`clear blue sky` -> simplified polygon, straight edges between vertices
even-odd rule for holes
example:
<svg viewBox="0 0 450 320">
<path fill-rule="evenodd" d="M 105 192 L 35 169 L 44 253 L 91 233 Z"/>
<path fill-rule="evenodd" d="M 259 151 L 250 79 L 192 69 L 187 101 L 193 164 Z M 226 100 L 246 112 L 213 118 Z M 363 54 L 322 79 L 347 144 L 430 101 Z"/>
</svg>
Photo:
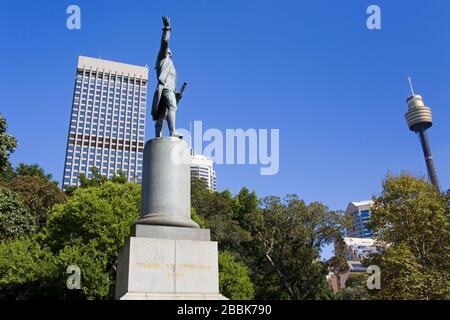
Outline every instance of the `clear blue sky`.
<svg viewBox="0 0 450 320">
<path fill-rule="evenodd" d="M 178 113 L 178 125 L 188 127 L 190 121 L 202 120 L 204 128 L 280 128 L 280 172 L 273 176 L 260 176 L 258 165 L 216 165 L 219 189 L 229 188 L 236 193 L 243 185 L 256 190 L 259 196 L 295 193 L 307 201 L 320 201 L 335 209 L 344 209 L 349 201 L 366 199 L 379 192 L 381 180 L 388 170 L 395 173 L 405 170 L 418 174 L 427 174 L 418 139 L 407 127 L 404 117 L 409 92 L 406 77 L 413 76 L 416 92 L 421 94 L 433 111 L 434 125 L 428 132 L 442 189 L 450 188 L 450 109 L 448 96 L 450 84 L 450 2 L 446 0 L 348 1 L 341 0 L 277 1 L 142 1 L 18 1 L 2 0 L 0 4 L 1 71 L 0 84 L 1 101 L 0 110 L 7 119 L 10 132 L 18 138 L 20 146 L 11 158 L 13 162 L 39 163 L 60 182 L 62 176 L 77 56 L 84 55 L 140 65 L 153 65 L 160 41 L 162 15 L 171 15 L 173 26 L 172 48 L 180 81 L 188 80 L 190 85 Z M 82 30 L 70 32 L 66 27 L 66 7 L 74 3 L 81 7 Z M 374 32 L 366 28 L 366 8 L 371 4 L 380 5 L 382 12 L 382 29 Z M 152 123 L 147 123 L 147 138 L 153 135 Z M 150 80 L 156 76 L 151 68 Z"/>
</svg>

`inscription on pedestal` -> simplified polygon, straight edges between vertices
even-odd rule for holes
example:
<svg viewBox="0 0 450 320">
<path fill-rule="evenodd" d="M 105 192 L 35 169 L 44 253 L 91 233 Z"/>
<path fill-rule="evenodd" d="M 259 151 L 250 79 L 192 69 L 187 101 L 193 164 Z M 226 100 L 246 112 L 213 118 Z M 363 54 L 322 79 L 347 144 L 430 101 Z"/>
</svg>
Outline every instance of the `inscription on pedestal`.
<svg viewBox="0 0 450 320">
<path fill-rule="evenodd" d="M 126 292 L 143 293 L 184 293 L 217 294 L 219 289 L 218 284 L 218 267 L 217 246 L 217 242 L 205 241 L 178 240 L 147 238 L 139 238 L 131 237 L 122 253 L 120 259 L 124 259 L 128 260 L 129 272 L 126 287 Z"/>
</svg>

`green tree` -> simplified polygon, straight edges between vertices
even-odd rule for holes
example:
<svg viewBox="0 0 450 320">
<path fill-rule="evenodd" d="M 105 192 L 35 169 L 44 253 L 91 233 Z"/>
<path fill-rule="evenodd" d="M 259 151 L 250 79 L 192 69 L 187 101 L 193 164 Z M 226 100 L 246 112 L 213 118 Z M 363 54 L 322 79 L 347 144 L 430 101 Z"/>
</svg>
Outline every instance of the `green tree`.
<svg viewBox="0 0 450 320">
<path fill-rule="evenodd" d="M 114 174 L 111 180 L 111 181 L 115 183 L 120 183 L 124 184 L 128 182 L 128 178 L 126 174 L 120 168 L 119 173 L 117 176 L 114 172 Z"/>
<path fill-rule="evenodd" d="M 435 188 L 423 178 L 417 178 L 406 173 L 396 176 L 388 174 L 382 184 L 383 190 L 380 196 L 374 198 L 369 226 L 377 236 L 379 253 L 374 255 L 364 263 L 378 265 L 381 270 L 381 289 L 371 293 L 373 297 L 379 299 L 450 299 L 450 221 L 449 198 L 437 192 Z"/>
<path fill-rule="evenodd" d="M 11 191 L 5 188 L 0 186 L 0 240 L 10 240 L 35 232 L 36 228 L 36 221 L 18 195 Z"/>
<path fill-rule="evenodd" d="M 38 242 L 32 238 L 22 238 L 9 241 L 4 241 L 0 242 L 0 299 L 5 300 L 18 299 L 18 300 L 34 298 L 42 299 L 51 298 L 56 298 L 61 290 L 56 288 L 54 279 L 58 271 L 57 264 L 53 255 L 49 248 L 42 248 Z M 63 281 L 60 286 L 65 285 Z"/>
<path fill-rule="evenodd" d="M 80 261 L 80 264 L 85 264 L 90 271 L 91 279 L 83 284 L 84 298 L 111 298 L 113 294 L 113 289 L 115 282 L 115 274 L 118 254 L 130 234 L 130 226 L 138 218 L 140 209 L 140 185 L 135 183 L 120 184 L 108 181 L 100 186 L 81 188 L 65 203 L 54 206 L 46 226 L 46 235 L 43 243 L 51 248 L 56 255 L 61 255 L 66 251 L 68 257 L 74 257 L 70 263 Z"/>
<path fill-rule="evenodd" d="M 259 250 L 255 254 L 260 256 L 258 263 L 252 266 L 264 270 L 260 273 L 270 277 L 265 279 L 258 279 L 259 284 L 275 279 L 286 294 L 280 298 L 296 299 L 327 299 L 335 298 L 328 288 L 326 280 L 327 266 L 320 261 L 320 248 L 338 238 L 343 230 L 342 221 L 342 216 L 319 203 L 315 202 L 307 205 L 295 195 L 289 195 L 282 200 L 278 197 L 266 197 L 262 202 L 262 208 L 253 214 L 251 221 L 251 230 Z M 266 294 L 263 288 L 261 293 Z"/>
<path fill-rule="evenodd" d="M 194 208 L 191 208 L 191 217 L 193 221 L 197 223 L 200 227 L 201 228 L 206 228 L 206 223 L 204 219 L 202 218 L 197 214 L 196 213 Z"/>
<path fill-rule="evenodd" d="M 140 185 L 135 183 L 119 184 L 108 181 L 101 186 L 78 189 L 74 196 L 64 204 L 55 206 L 51 212 L 46 228 L 47 236 L 47 243 L 55 250 L 61 249 L 65 246 L 79 243 L 87 244 L 91 241 L 96 241 L 98 249 L 111 257 L 110 262 L 114 263 L 115 259 L 125 240 L 129 235 L 131 224 L 138 218 L 140 209 Z"/>
<path fill-rule="evenodd" d="M 35 298 L 70 299 L 105 299 L 113 297 L 115 281 L 116 262 L 119 251 L 130 234 L 130 225 L 137 219 L 140 207 L 140 185 L 132 183 L 121 184 L 108 181 L 100 186 L 83 188 L 77 190 L 73 196 L 65 203 L 57 204 L 51 209 L 44 233 L 31 237 L 0 243 L 0 297 L 24 299 Z M 69 265 L 77 265 L 81 270 L 81 290 L 69 290 L 66 286 L 67 275 L 66 270 Z"/>
<path fill-rule="evenodd" d="M 44 176 L 39 175 L 31 176 L 26 175 L 24 176 L 18 175 L 6 184 L 6 187 L 19 195 L 23 202 L 28 207 L 28 211 L 34 216 L 39 227 L 42 228 L 46 223 L 49 210 L 56 204 L 64 203 L 66 201 L 66 197 L 63 191 L 58 188 L 56 184 L 50 181 Z"/>
<path fill-rule="evenodd" d="M 254 298 L 254 291 L 253 286 L 249 278 L 247 267 L 241 263 L 238 262 L 236 256 L 228 251 L 219 252 L 219 282 L 221 294 L 232 300 L 250 300 Z"/>
<path fill-rule="evenodd" d="M 80 188 L 94 187 L 102 185 L 108 181 L 107 177 L 102 175 L 96 167 L 92 167 L 91 170 L 92 176 L 91 178 L 87 178 L 84 174 L 80 173 L 78 177 L 80 184 Z"/>
<path fill-rule="evenodd" d="M 109 274 L 105 271 L 107 263 L 107 257 L 97 250 L 93 244 L 67 246 L 57 253 L 53 252 L 39 241 L 39 237 L 30 237 L 0 243 L 0 257 L 8 257 L 8 259 L 0 259 L 0 299 L 71 299 L 101 299 L 109 296 L 110 281 Z M 69 276 L 67 270 L 69 266 L 78 266 L 81 272 L 81 290 L 69 290 L 66 283 Z"/>
<path fill-rule="evenodd" d="M 335 255 L 329 259 L 326 263 L 329 271 L 335 275 L 337 279 L 337 283 L 340 288 L 341 280 L 341 276 L 349 271 L 350 267 L 347 260 L 347 254 L 343 237 L 338 235 L 334 242 L 334 247 Z M 346 216 L 342 216 L 343 223 L 346 227 L 350 227 L 350 219 Z"/>
<path fill-rule="evenodd" d="M 192 179 L 191 190 L 191 204 L 198 216 L 205 221 L 206 227 L 211 229 L 211 239 L 219 242 L 220 250 L 238 250 L 242 243 L 250 240 L 250 234 L 247 230 L 243 229 L 239 222 L 233 218 L 237 216 L 237 212 L 238 200 L 233 197 L 230 191 L 216 192 L 209 190 L 201 179 Z"/>
<path fill-rule="evenodd" d="M 56 256 L 56 260 L 60 276 L 55 278 L 53 283 L 66 285 L 68 275 L 66 271 L 69 266 L 77 266 L 80 271 L 80 290 L 67 290 L 67 288 L 63 287 L 60 294 L 59 299 L 86 299 L 90 300 L 97 299 L 109 299 L 114 297 L 115 274 L 110 269 L 108 261 L 110 257 L 105 253 L 99 251 L 97 245 L 97 241 L 91 241 L 86 244 L 79 243 L 64 247 Z"/>
<path fill-rule="evenodd" d="M 368 274 L 366 273 L 350 273 L 350 274 L 346 282 L 346 286 L 340 293 L 342 300 L 369 300 L 369 294 L 366 282 L 367 282 Z"/>
<path fill-rule="evenodd" d="M 0 112 L 0 176 L 4 177 L 10 167 L 9 157 L 11 153 L 13 153 L 17 146 L 17 140 L 11 135 L 7 134 L 7 123 L 5 119 Z"/>
<path fill-rule="evenodd" d="M 52 175 L 50 174 L 46 174 L 43 168 L 41 167 L 37 164 L 32 164 L 28 165 L 23 163 L 19 163 L 15 170 L 15 176 L 27 176 L 38 177 L 48 182 L 52 179 Z"/>
</svg>

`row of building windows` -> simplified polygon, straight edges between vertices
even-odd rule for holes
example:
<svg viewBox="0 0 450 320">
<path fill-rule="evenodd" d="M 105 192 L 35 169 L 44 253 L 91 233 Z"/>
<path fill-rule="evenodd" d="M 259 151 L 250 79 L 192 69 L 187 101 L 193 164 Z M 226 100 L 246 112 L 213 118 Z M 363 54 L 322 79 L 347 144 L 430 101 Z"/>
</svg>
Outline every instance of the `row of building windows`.
<svg viewBox="0 0 450 320">
<path fill-rule="evenodd" d="M 101 148 L 105 148 L 120 149 L 118 148 L 125 150 L 123 151 L 139 152 L 143 152 L 144 149 L 143 148 L 139 148 L 127 146 L 112 144 L 110 146 L 109 141 L 108 141 L 104 144 L 100 142 L 96 144 L 96 147 Z M 76 144 L 73 140 L 69 140 L 69 144 L 72 145 L 76 145 L 80 146 L 84 145 L 85 146 L 89 146 L 89 141 L 83 141 L 85 142 L 79 141 L 76 142 Z"/>
<path fill-rule="evenodd" d="M 130 125 L 123 126 L 122 124 L 120 127 L 117 121 L 112 122 L 108 120 L 106 125 L 105 125 L 92 122 L 78 123 L 78 125 L 74 124 L 71 125 L 70 132 L 75 134 L 76 130 L 79 134 L 83 134 L 82 130 L 94 130 L 94 131 L 98 130 L 100 132 L 97 134 L 93 133 L 94 135 L 103 136 L 107 138 L 113 133 L 118 133 L 118 132 L 136 135 L 139 130 L 139 135 L 144 135 L 144 125 L 140 125 L 138 129 L 137 124 L 133 124 L 132 128 L 130 123 Z M 89 134 L 87 131 L 85 134 Z"/>
<path fill-rule="evenodd" d="M 116 90 L 115 92 L 111 92 L 111 90 L 109 93 L 105 92 L 101 93 L 102 92 L 97 91 L 97 94 L 95 96 L 95 90 L 91 90 L 83 89 L 82 91 L 76 89 L 74 94 L 78 96 L 82 93 L 86 94 L 89 93 L 90 97 L 96 96 L 96 98 L 96 99 L 108 97 L 112 98 L 114 97 L 119 98 L 126 99 L 128 94 L 128 99 L 133 100 L 131 99 L 135 98 L 135 100 L 139 99 L 139 94 L 133 95 L 133 91 L 122 90 L 122 92 Z M 146 99 L 146 93 L 142 93 L 140 96 L 141 101 L 145 101 Z"/>
<path fill-rule="evenodd" d="M 136 165 L 138 166 L 137 169 L 140 170 L 142 169 L 143 162 L 140 160 L 124 158 L 106 158 L 102 159 L 100 156 L 95 159 L 88 159 L 84 158 L 80 159 L 79 158 L 71 159 L 69 156 L 66 161 L 66 166 L 70 167 L 72 164 L 76 165 L 80 164 L 85 165 L 89 164 L 89 166 L 95 166 L 93 165 L 99 166 L 103 165 L 104 167 L 108 166 L 114 166 L 121 167 L 122 163 L 126 166 L 130 165 L 134 167 Z M 69 171 L 69 168 L 65 169 Z"/>
<path fill-rule="evenodd" d="M 69 145 L 67 149 L 69 150 L 67 151 L 72 151 L 83 152 L 83 154 L 90 152 L 91 154 L 96 153 L 100 153 L 116 155 L 117 151 L 117 155 L 121 156 L 123 155 L 127 158 L 130 154 L 130 152 L 126 151 L 124 152 L 121 150 L 113 150 L 103 149 L 92 147 L 91 148 L 85 147 L 76 146 L 76 147 L 73 145 Z M 141 159 L 143 158 L 143 154 L 139 153 L 138 154 L 138 158 Z M 135 155 L 136 154 L 132 153 L 131 153 L 131 155 L 134 159 Z M 140 146 L 142 146 L 142 143 L 139 143 Z M 133 144 L 136 145 L 135 141 Z"/>
<path fill-rule="evenodd" d="M 80 123 L 86 122 L 91 123 L 106 124 L 104 123 L 110 124 L 114 119 L 114 123 L 116 126 L 119 120 L 120 120 L 121 127 L 122 126 L 126 125 L 130 126 L 132 124 L 138 124 L 138 122 L 142 124 L 145 124 L 145 118 L 132 117 L 126 116 L 121 116 L 120 119 L 117 115 L 113 118 L 112 114 L 101 114 L 104 116 L 100 118 L 97 114 L 93 117 L 90 115 L 86 116 L 80 113 L 80 117 L 78 117 L 78 115 L 73 114 L 72 117 L 71 122 L 82 122 Z M 96 120 L 98 121 L 93 121 Z"/>
<path fill-rule="evenodd" d="M 142 110 L 143 108 L 139 109 L 122 106 L 121 107 L 117 106 L 115 108 L 111 105 L 106 108 L 106 106 L 92 105 L 78 105 L 78 103 L 74 103 L 72 111 L 72 116 L 78 116 L 78 112 L 82 116 L 95 117 L 109 115 L 119 115 L 119 111 L 121 116 L 126 116 L 128 120 L 135 118 L 137 121 L 138 115 L 141 119 L 145 119 L 146 115 Z"/>
<path fill-rule="evenodd" d="M 144 129 L 145 125 L 145 119 L 140 119 L 138 122 L 138 119 L 134 119 L 127 121 L 121 121 L 119 126 L 118 121 L 119 119 L 116 115 L 114 118 L 111 116 L 106 117 L 107 121 L 105 118 L 100 118 L 93 119 L 90 117 L 85 120 L 80 117 L 80 121 L 78 121 L 78 117 L 74 115 L 71 120 L 72 124 L 70 125 L 73 127 L 82 127 L 80 126 L 90 127 L 91 123 L 93 128 L 106 129 L 116 128 L 118 127 L 121 129 Z"/>
<path fill-rule="evenodd" d="M 91 160 L 90 161 L 84 160 L 75 159 L 72 163 L 71 161 L 66 162 L 66 172 L 70 173 L 71 171 L 70 167 L 74 164 L 74 170 L 77 170 L 76 167 L 82 166 L 85 170 L 86 169 L 85 165 L 100 167 L 103 165 L 103 167 L 114 167 L 118 169 L 123 168 L 127 170 L 129 169 L 134 172 L 136 168 L 138 171 L 142 171 L 142 165 L 137 165 L 137 167 L 135 163 L 128 163 L 124 162 L 122 167 L 122 162 L 121 162 L 119 158 L 117 162 L 114 161 L 108 162 L 95 161 Z M 83 172 L 83 168 L 82 169 Z"/>
<path fill-rule="evenodd" d="M 101 155 L 101 154 L 106 155 L 110 154 L 114 157 L 116 155 L 120 157 L 124 156 L 126 160 L 129 157 L 133 159 L 142 159 L 143 157 L 142 153 L 137 153 L 137 158 L 136 156 L 136 152 L 132 152 L 119 150 L 110 150 L 90 147 L 89 157 L 93 159 L 94 154 Z M 69 145 L 67 149 L 67 153 L 68 157 L 72 157 L 73 156 L 78 157 L 82 156 L 86 159 L 89 149 L 88 147 L 84 147 L 82 148 L 77 146 Z"/>
<path fill-rule="evenodd" d="M 113 159 L 115 158 L 116 154 L 115 150 L 110 150 L 110 152 L 107 151 L 94 153 L 96 152 L 94 152 L 89 154 L 89 158 L 93 160 L 96 156 L 99 159 L 104 158 L 102 159 L 107 160 L 109 157 Z M 131 154 L 128 152 L 121 153 L 123 152 L 120 150 L 116 150 L 118 151 L 117 156 L 118 158 L 122 158 L 122 157 L 128 161 L 128 156 L 133 162 L 135 159 L 139 159 L 139 164 L 143 163 L 142 162 L 142 156 L 136 157 L 135 153 L 131 152 Z M 67 157 L 70 158 L 74 157 L 78 158 L 83 157 L 81 158 L 87 159 L 88 158 L 88 154 L 86 150 L 80 151 L 68 150 L 67 153 Z"/>
<path fill-rule="evenodd" d="M 83 104 L 75 103 L 73 107 L 73 111 L 77 111 L 79 110 L 82 112 L 101 112 L 102 114 L 109 113 L 107 114 L 112 114 L 114 110 L 114 115 L 122 114 L 120 115 L 125 115 L 125 112 L 129 117 L 133 115 L 137 117 L 138 115 L 139 110 L 141 112 L 140 116 L 145 118 L 145 111 L 141 110 L 145 108 L 140 108 L 142 109 L 138 110 L 138 108 L 117 108 L 119 107 L 113 108 L 113 104 L 109 104 L 107 109 L 105 104 L 100 107 L 100 104 Z M 77 112 L 73 112 L 73 116 L 77 114 Z"/>
<path fill-rule="evenodd" d="M 136 84 L 138 85 L 141 84 L 141 79 L 134 77 L 118 75 L 117 76 L 113 74 L 100 72 L 92 71 L 86 70 L 83 72 L 84 71 L 80 68 L 77 72 L 77 80 L 81 80 L 84 76 L 84 80 L 95 79 L 100 82 L 104 78 L 109 80 L 104 80 L 104 82 L 115 82 L 116 79 L 117 81 L 118 82 L 126 82 Z M 142 85 L 146 85 L 147 81 L 148 80 L 142 79 Z"/>
<path fill-rule="evenodd" d="M 133 182 L 141 182 L 141 177 L 137 176 L 138 177 L 130 177 L 129 176 L 128 181 Z M 69 178 L 64 178 L 64 186 L 67 186 L 71 184 L 71 179 Z M 78 183 L 78 178 L 72 178 L 72 185 L 77 185 Z M 114 172 L 113 172 L 108 175 L 107 174 L 108 179 L 112 178 L 112 177 L 114 174 Z M 92 178 L 94 176 L 90 173 L 86 176 L 88 176 L 88 178 Z M 117 175 L 120 174 L 116 172 Z"/>
<path fill-rule="evenodd" d="M 144 135 L 144 131 L 139 131 L 139 136 L 135 133 L 126 132 L 124 133 L 121 131 L 107 131 L 92 129 L 82 129 L 74 130 L 76 129 L 71 129 L 69 133 L 74 134 L 78 133 L 80 135 L 86 134 L 90 134 L 102 136 L 105 135 L 114 138 L 124 139 L 131 140 L 143 140 Z M 109 141 L 105 139 L 107 141 L 104 141 L 109 143 Z M 78 140 L 79 143 L 82 140 Z"/>
<path fill-rule="evenodd" d="M 91 144 L 100 143 L 105 143 L 109 144 L 111 139 L 121 139 L 138 141 L 143 141 L 144 135 L 137 136 L 135 132 L 131 133 L 127 132 L 126 133 L 114 131 L 111 134 L 111 131 L 107 131 L 103 132 L 102 130 L 94 130 L 86 129 L 84 130 L 78 130 L 79 135 L 87 134 L 87 135 L 91 134 L 100 136 L 105 136 L 105 139 L 90 140 Z M 70 134 L 76 134 L 77 131 L 71 129 Z M 77 139 L 77 142 L 80 142 L 84 139 Z M 75 144 L 75 140 L 71 140 L 72 143 Z M 117 144 L 121 146 L 124 144 Z M 89 141 L 88 139 L 84 141 Z M 114 145 L 117 143 L 113 143 Z"/>
<path fill-rule="evenodd" d="M 146 91 L 148 87 L 144 86 L 135 85 L 137 86 L 135 86 L 132 84 L 122 83 L 119 88 L 119 86 L 116 86 L 114 82 L 108 83 L 108 81 L 103 82 L 99 81 L 98 80 L 96 84 L 95 81 L 85 81 L 83 84 L 81 80 L 77 80 L 75 86 L 79 89 L 83 88 L 84 89 L 97 89 L 99 90 L 103 88 L 104 90 L 111 89 L 116 89 L 125 88 L 131 90 L 139 90 Z"/>
<path fill-rule="evenodd" d="M 99 117 L 99 112 L 85 111 L 80 111 L 79 115 L 74 113 L 72 116 L 72 121 L 86 121 L 91 121 L 92 118 L 95 117 L 100 120 L 105 121 L 105 119 L 110 120 L 119 120 L 123 122 L 133 122 L 133 121 L 137 123 L 139 119 L 140 123 L 144 124 L 145 122 L 145 116 L 142 115 L 140 119 L 137 116 L 133 117 L 132 115 L 120 115 L 120 119 L 118 114 L 113 115 L 112 112 L 105 113 L 101 114 L 105 117 L 99 118 Z"/>
<path fill-rule="evenodd" d="M 90 129 L 88 124 L 83 127 L 83 125 L 80 125 L 77 130 L 75 126 L 71 126 L 70 133 L 74 134 L 78 132 L 80 135 L 85 134 L 92 134 L 96 136 L 103 137 L 107 139 L 114 134 L 118 134 L 120 132 L 121 135 L 125 134 L 125 135 L 126 139 L 133 140 L 137 139 L 138 130 L 129 128 L 130 127 L 124 128 L 122 127 L 118 129 L 115 125 L 111 130 L 111 126 L 107 126 L 106 129 L 102 126 L 97 127 L 97 125 L 93 125 Z M 144 136 L 143 132 L 140 136 Z M 126 136 L 131 136 L 127 138 Z M 124 137 L 119 137 L 122 138 Z"/>
<path fill-rule="evenodd" d="M 67 150 L 70 151 L 75 151 L 86 152 L 95 153 L 93 152 L 102 153 L 100 152 L 106 153 L 110 153 L 108 152 L 115 154 L 116 151 L 121 156 L 123 151 L 119 150 L 117 151 L 113 150 L 109 150 L 102 148 L 97 148 L 93 146 L 89 148 L 90 147 L 86 147 L 74 146 L 73 144 L 69 144 Z M 128 152 L 126 150 L 123 154 L 127 156 L 131 153 Z M 143 146 L 143 142 L 139 142 L 139 146 Z M 136 141 L 133 141 L 132 144 L 135 145 L 137 144 Z M 144 156 L 140 154 L 140 159 Z M 127 142 L 126 144 L 128 145 L 131 143 Z M 115 138 L 113 142 L 115 145 Z M 122 144 L 121 140 L 119 143 Z"/>
<path fill-rule="evenodd" d="M 73 108 L 74 111 L 81 109 L 101 111 L 106 112 L 106 111 L 110 112 L 112 110 L 118 111 L 119 108 L 122 112 L 128 111 L 126 112 L 133 112 L 133 115 L 137 116 L 137 112 L 141 112 L 140 116 L 145 116 L 145 107 L 135 108 L 131 107 L 131 104 L 129 103 L 125 105 L 117 105 L 110 103 L 109 104 L 103 103 L 90 103 L 86 104 L 85 102 L 79 103 L 78 101 L 74 101 Z"/>
<path fill-rule="evenodd" d="M 93 160 L 96 156 L 98 158 L 96 159 L 101 159 L 108 160 L 108 158 L 116 159 L 115 158 L 116 154 L 116 150 L 110 150 L 110 152 L 106 151 L 100 152 L 94 153 L 96 152 L 89 153 L 89 158 Z M 126 162 L 130 156 L 131 161 L 138 159 L 138 163 L 142 165 L 142 157 L 140 154 L 137 158 L 136 156 L 136 152 L 131 152 L 131 154 L 127 151 L 122 153 L 122 150 L 117 150 L 117 157 L 122 159 L 122 155 Z M 76 158 L 80 158 L 87 159 L 88 157 L 88 152 L 84 150 L 82 151 L 68 150 L 67 153 L 67 157 L 70 158 L 74 157 Z"/>
<path fill-rule="evenodd" d="M 95 128 L 105 129 L 105 125 L 108 130 L 112 128 L 129 129 L 139 129 L 143 130 L 145 127 L 145 120 L 138 121 L 137 119 L 130 120 L 126 121 L 123 117 L 113 116 L 115 117 L 109 116 L 105 118 L 100 118 L 92 119 L 91 117 L 87 118 L 81 117 L 78 120 L 78 117 L 74 116 L 71 121 L 72 122 L 71 126 L 76 128 L 83 127 L 91 127 L 91 124 Z"/>
<path fill-rule="evenodd" d="M 129 171 L 135 173 L 141 174 L 142 172 L 142 166 L 134 166 L 124 165 L 122 166 L 121 164 L 109 165 L 104 164 L 102 168 L 101 163 L 96 162 L 95 165 L 100 170 L 98 171 L 106 173 L 109 169 L 111 173 L 122 170 L 125 172 Z M 77 173 L 80 172 L 86 172 L 86 173 L 90 172 L 92 167 L 95 164 L 90 164 L 89 166 L 85 165 L 76 164 L 73 170 L 72 171 L 70 167 L 66 169 L 65 174 L 65 176 L 70 176 L 71 171 L 73 176 Z"/>
<path fill-rule="evenodd" d="M 122 100 L 118 99 L 114 99 L 110 97 L 108 98 L 108 102 L 106 97 L 96 96 L 95 99 L 97 103 L 98 101 L 98 106 L 100 103 L 100 98 L 105 103 L 107 102 L 117 104 L 121 104 L 126 105 L 124 104 L 131 105 L 145 107 L 146 103 L 145 104 L 146 99 L 141 99 L 141 103 L 139 105 L 139 101 L 134 100 L 134 104 L 131 97 L 127 102 L 126 97 L 122 97 Z M 80 94 L 75 94 L 74 97 L 74 101 L 78 104 L 80 99 Z M 85 99 L 86 101 L 87 97 L 87 94 L 82 94 L 81 97 Z M 93 95 L 89 95 L 89 100 L 90 98 L 93 103 L 94 96 Z M 82 100 L 81 104 L 86 104 L 85 101 Z"/>
</svg>

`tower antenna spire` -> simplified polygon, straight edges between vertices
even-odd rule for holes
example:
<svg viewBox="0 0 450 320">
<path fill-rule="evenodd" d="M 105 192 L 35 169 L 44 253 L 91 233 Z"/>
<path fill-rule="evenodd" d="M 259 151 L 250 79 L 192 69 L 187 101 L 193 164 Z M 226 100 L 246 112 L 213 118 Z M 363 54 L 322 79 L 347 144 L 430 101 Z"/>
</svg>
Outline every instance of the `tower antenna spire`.
<svg viewBox="0 0 450 320">
<path fill-rule="evenodd" d="M 419 95 L 415 95 L 410 76 L 408 79 L 412 96 L 408 97 L 407 102 L 408 106 L 408 110 L 405 116 L 410 130 L 419 134 L 421 144 L 427 168 L 429 179 L 438 191 L 440 190 L 438 179 L 432 156 L 431 151 L 426 132 L 426 130 L 432 126 L 432 118 L 431 109 L 425 105 L 421 96 Z"/>
<path fill-rule="evenodd" d="M 410 88 L 412 96 L 413 96 L 415 95 L 412 83 L 412 80 L 410 76 L 407 77 L 409 84 Z"/>
</svg>

